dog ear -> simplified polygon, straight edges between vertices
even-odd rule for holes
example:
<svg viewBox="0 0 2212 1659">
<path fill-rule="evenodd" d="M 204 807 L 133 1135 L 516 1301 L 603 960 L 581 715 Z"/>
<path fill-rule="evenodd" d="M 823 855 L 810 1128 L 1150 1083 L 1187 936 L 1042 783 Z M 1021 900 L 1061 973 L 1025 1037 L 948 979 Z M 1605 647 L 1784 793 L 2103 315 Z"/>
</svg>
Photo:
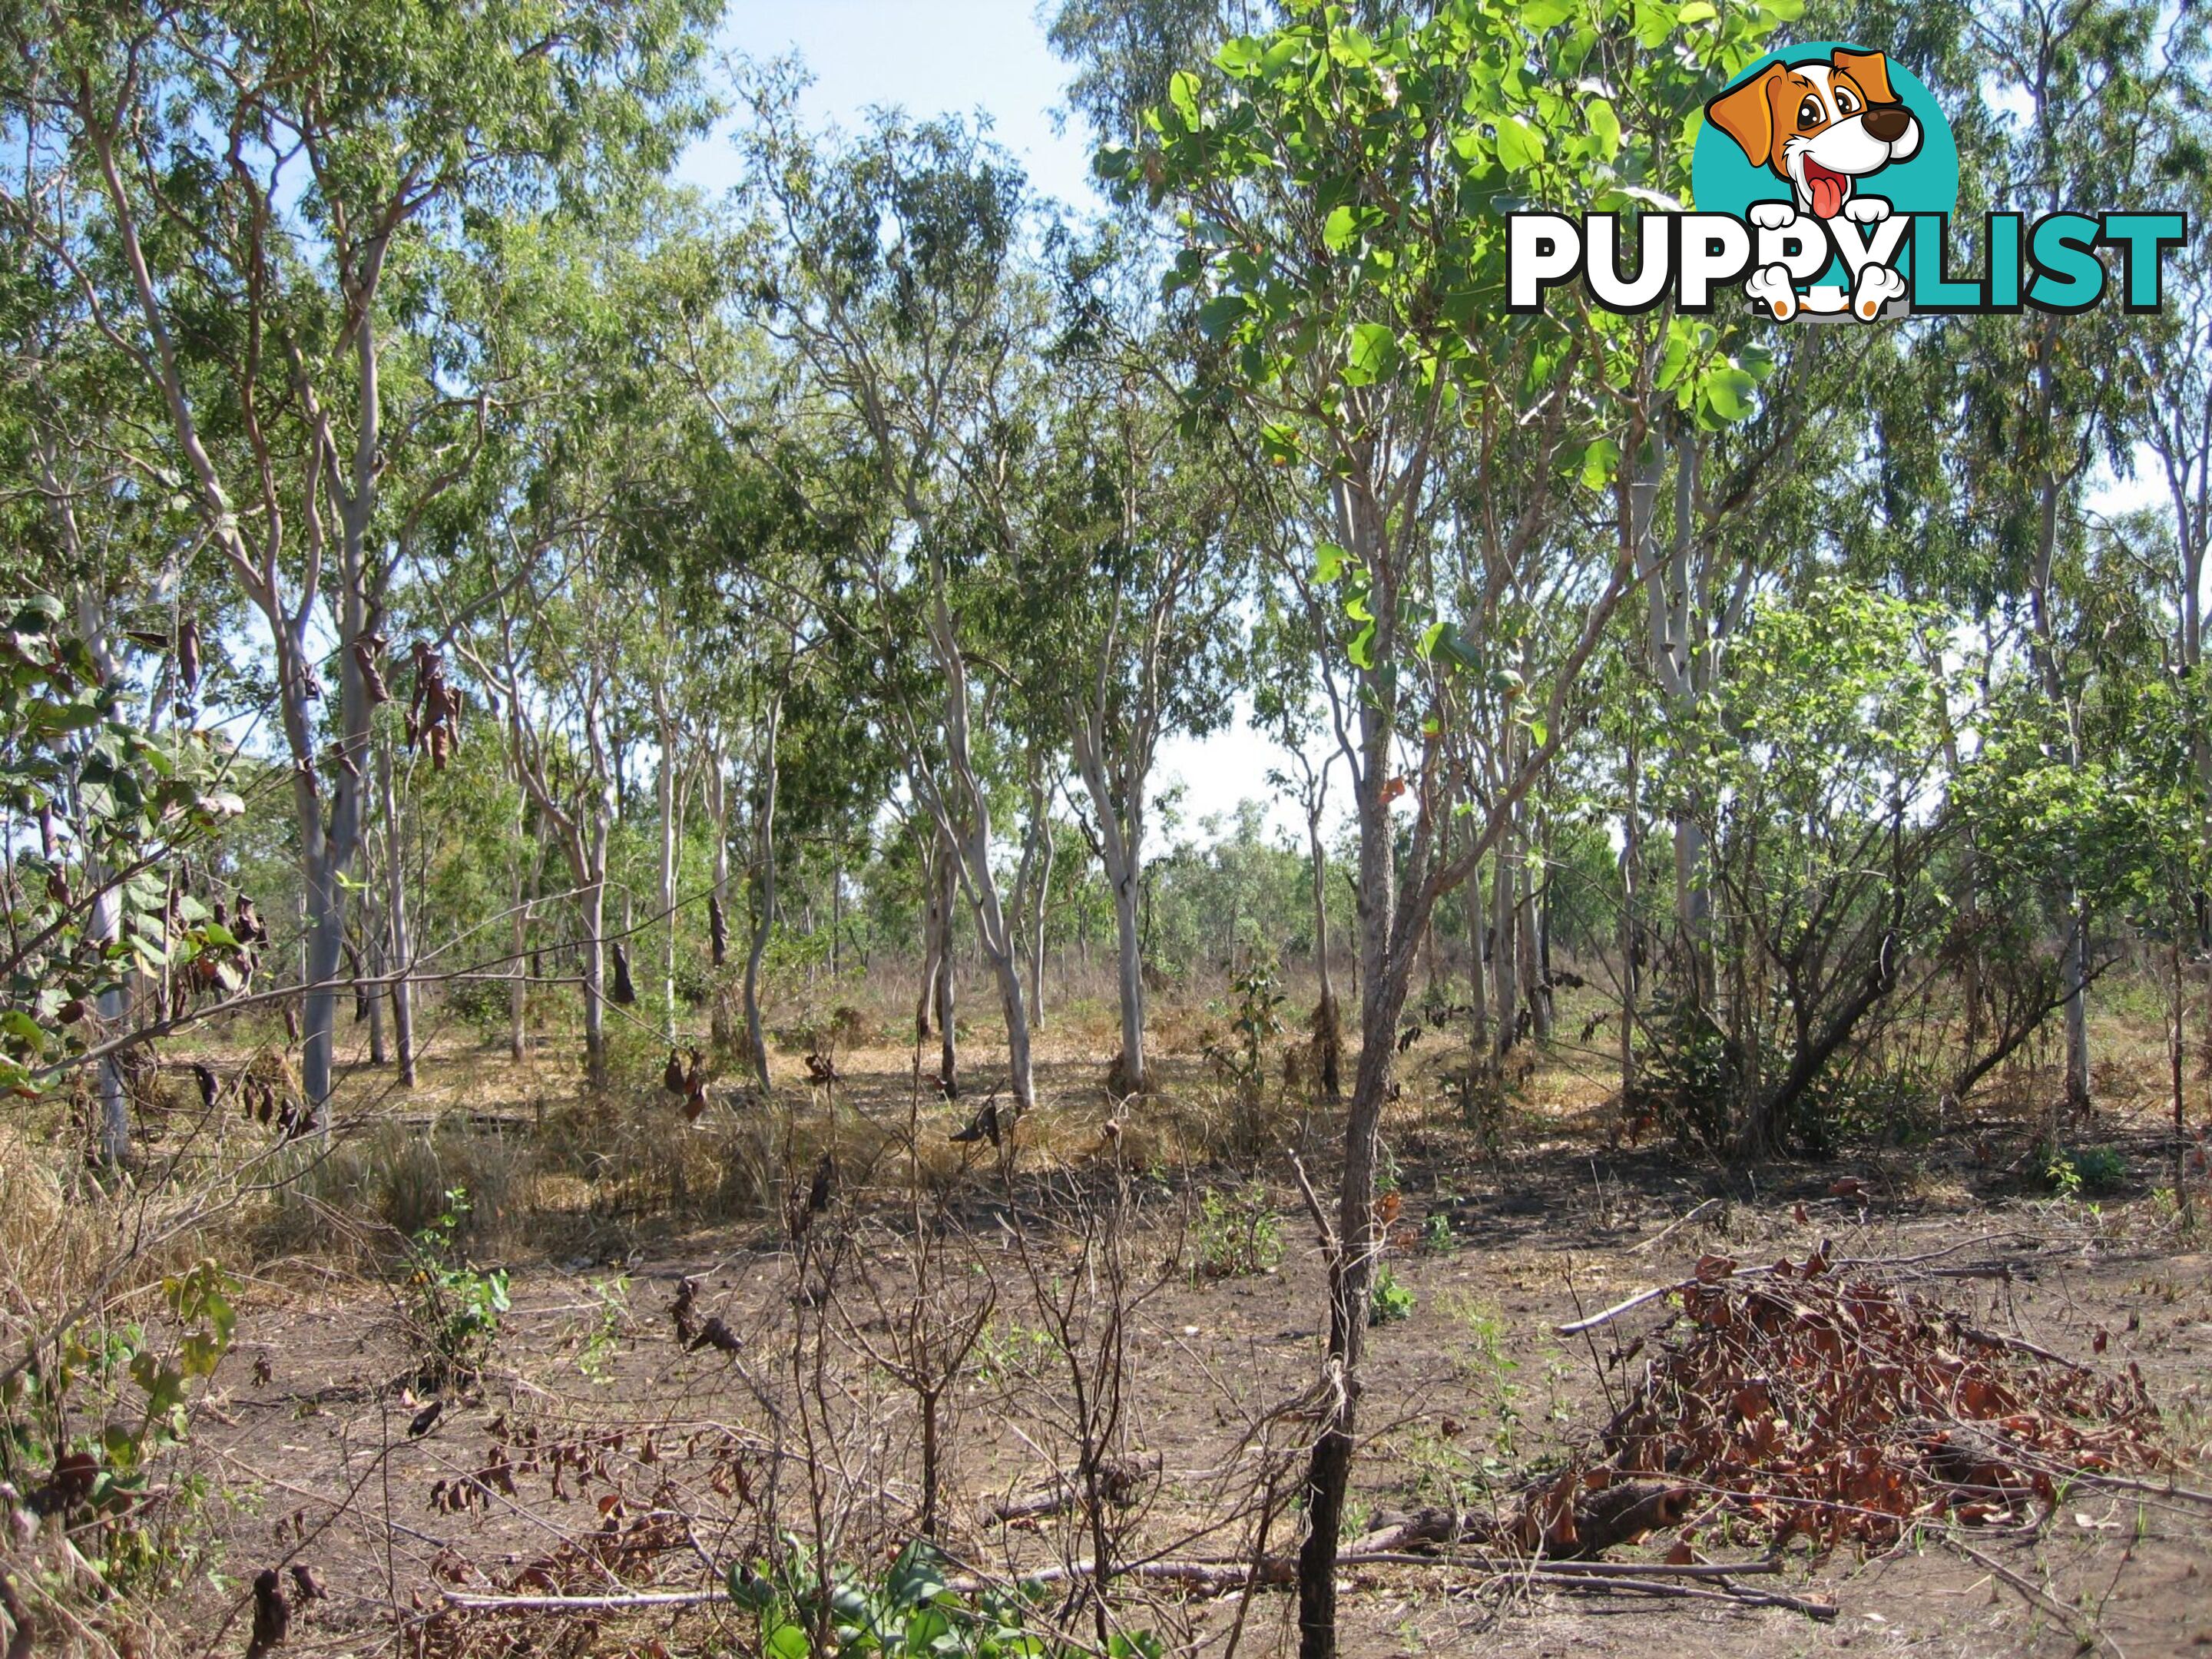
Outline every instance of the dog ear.
<svg viewBox="0 0 2212 1659">
<path fill-rule="evenodd" d="M 1838 49 L 1832 55 L 1833 68 L 1849 76 L 1872 104 L 1894 104 L 1899 101 L 1890 87 L 1886 55 L 1881 52 L 1860 52 Z"/>
<path fill-rule="evenodd" d="M 1771 64 L 1759 75 L 1725 92 L 1706 105 L 1707 118 L 1738 143 L 1754 167 L 1766 167 L 1772 155 L 1774 122 L 1767 90 L 1771 82 L 1784 73 L 1780 64 Z"/>
</svg>

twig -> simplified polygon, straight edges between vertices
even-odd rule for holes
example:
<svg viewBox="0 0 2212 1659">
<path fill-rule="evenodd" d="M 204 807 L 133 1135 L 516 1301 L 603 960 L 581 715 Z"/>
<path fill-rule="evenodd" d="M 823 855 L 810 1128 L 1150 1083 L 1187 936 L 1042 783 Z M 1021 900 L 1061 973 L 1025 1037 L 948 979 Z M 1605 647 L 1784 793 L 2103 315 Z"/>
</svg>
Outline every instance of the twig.
<svg viewBox="0 0 2212 1659">
<path fill-rule="evenodd" d="M 1778 1592 L 1746 1589 L 1715 1589 L 1650 1578 L 1625 1577 L 1595 1579 L 1538 1572 L 1528 1577 L 1553 1588 L 1603 1589 L 1606 1592 L 1631 1591 L 1669 1598 L 1699 1600 L 1753 1606 L 1772 1606 L 1800 1612 L 1825 1621 L 1838 1617 L 1841 1609 L 1834 1603 L 1816 1601 Z"/>
<path fill-rule="evenodd" d="M 1340 1255 L 1340 1243 L 1311 1184 L 1297 1152 L 1293 1149 L 1289 1154 L 1293 1174 L 1309 1212 L 1316 1227 L 1321 1248 L 1327 1261 L 1335 1262 Z"/>
<path fill-rule="evenodd" d="M 2088 1371 L 2091 1368 L 2081 1363 L 2058 1354 L 2024 1338 L 1984 1331 L 1978 1328 L 1962 1325 L 1959 1328 L 1960 1335 L 1985 1345 L 2022 1353 L 2078 1371 Z"/>
<path fill-rule="evenodd" d="M 1651 1237 L 1631 1248 L 1628 1254 L 1640 1254 L 1655 1247 L 1678 1231 L 1723 1207 L 1724 1200 L 1714 1198 L 1700 1203 L 1689 1212 L 1672 1222 Z"/>
<path fill-rule="evenodd" d="M 2078 1639 L 2087 1644 L 2101 1639 L 2118 1651 L 2118 1645 L 2093 1623 L 2086 1623 L 2077 1609 L 2069 1608 L 2020 1574 L 1946 1531 L 1933 1534 L 1943 1544 L 1965 1555 L 2014 1589 L 2039 1608 L 2056 1619 Z"/>
<path fill-rule="evenodd" d="M 1709 1283 L 1721 1283 L 1756 1277 L 1771 1276 L 1782 1270 L 1796 1271 L 1793 1264 L 1783 1263 L 1733 1268 L 1723 1279 L 1706 1279 L 1693 1276 L 1641 1291 L 1589 1317 L 1554 1327 L 1556 1334 L 1572 1335 L 1602 1324 L 1668 1295 Z M 1891 1269 L 1914 1267 L 1990 1241 L 1979 1238 L 1945 1249 L 1904 1258 L 1837 1258 L 1826 1265 L 1830 1275 L 1849 1269 Z M 2027 1345 L 2021 1351 L 2076 1369 L 2087 1369 L 2049 1352 Z M 1984 1339 L 2000 1346 L 2015 1346 L 2023 1340 L 1992 1336 Z"/>
<path fill-rule="evenodd" d="M 1376 1550 L 1344 1552 L 1339 1562 L 1356 1565 L 1456 1565 L 1484 1569 L 1500 1575 L 1524 1576 L 1529 1572 L 1566 1577 L 1607 1578 L 1643 1576 L 1725 1580 L 1737 1577 L 1778 1574 L 1784 1570 L 1779 1560 L 1765 1559 L 1741 1563 L 1704 1562 L 1684 1564 L 1565 1560 L 1515 1561 L 1485 1556 Z"/>
</svg>

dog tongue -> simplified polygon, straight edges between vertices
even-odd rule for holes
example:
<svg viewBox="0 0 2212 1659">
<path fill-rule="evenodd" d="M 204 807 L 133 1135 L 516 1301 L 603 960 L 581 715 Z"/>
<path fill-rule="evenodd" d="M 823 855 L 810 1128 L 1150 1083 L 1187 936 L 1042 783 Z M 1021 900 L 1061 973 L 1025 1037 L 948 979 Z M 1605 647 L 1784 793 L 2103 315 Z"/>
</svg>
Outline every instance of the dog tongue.
<svg viewBox="0 0 2212 1659">
<path fill-rule="evenodd" d="M 1823 219 L 1833 217 L 1840 211 L 1849 191 L 1849 180 L 1843 176 L 1826 170 L 1815 172 L 1808 171 L 1808 182 L 1812 192 L 1815 215 Z"/>
</svg>

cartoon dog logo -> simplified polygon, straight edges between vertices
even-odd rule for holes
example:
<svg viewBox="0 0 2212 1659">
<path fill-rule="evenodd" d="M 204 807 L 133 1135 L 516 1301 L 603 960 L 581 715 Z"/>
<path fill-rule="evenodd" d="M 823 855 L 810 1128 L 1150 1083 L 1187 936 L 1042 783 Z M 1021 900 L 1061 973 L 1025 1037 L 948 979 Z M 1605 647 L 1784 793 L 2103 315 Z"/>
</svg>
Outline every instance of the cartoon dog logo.
<svg viewBox="0 0 2212 1659">
<path fill-rule="evenodd" d="M 1884 197 L 1860 192 L 1859 181 L 1919 152 L 1923 137 L 1920 122 L 1893 93 L 1885 55 L 1838 47 L 1826 58 L 1774 64 L 1707 104 L 1708 120 L 1735 142 L 1754 167 L 1768 168 L 1791 187 L 1791 202 L 1753 202 L 1747 216 L 1759 228 L 1784 229 L 1802 216 L 1869 226 L 1890 218 L 1893 204 Z M 1802 306 L 1817 312 L 1843 307 L 1869 321 L 1905 293 L 1905 277 L 1886 264 L 1869 261 L 1856 274 L 1847 301 L 1834 290 L 1818 288 L 1801 297 L 1784 265 L 1771 264 L 1754 272 L 1746 282 L 1746 293 L 1785 322 Z"/>
<path fill-rule="evenodd" d="M 1885 55 L 1837 49 L 1828 59 L 1771 64 L 1760 74 L 1719 95 L 1707 105 L 1708 118 L 1738 143 L 1754 167 L 1767 167 L 1791 186 L 1798 210 L 1825 220 L 1842 216 L 1861 224 L 1887 217 L 1891 205 L 1884 198 L 1859 194 L 1856 181 L 1917 153 L 1923 138 L 1920 123 L 1892 92 Z"/>
</svg>

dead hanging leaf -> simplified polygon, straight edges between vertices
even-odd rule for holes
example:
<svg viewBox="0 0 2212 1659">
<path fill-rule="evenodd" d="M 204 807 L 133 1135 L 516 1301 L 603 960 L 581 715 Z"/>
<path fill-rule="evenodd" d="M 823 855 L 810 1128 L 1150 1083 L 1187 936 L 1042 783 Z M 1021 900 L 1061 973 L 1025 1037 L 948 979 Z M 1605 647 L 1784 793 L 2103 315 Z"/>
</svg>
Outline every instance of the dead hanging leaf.
<svg viewBox="0 0 2212 1659">
<path fill-rule="evenodd" d="M 1726 1280 L 1734 1272 L 1737 1264 L 1734 1259 L 1720 1255 L 1707 1254 L 1700 1256 L 1694 1270 L 1694 1275 L 1702 1284 L 1715 1284 Z"/>
</svg>

